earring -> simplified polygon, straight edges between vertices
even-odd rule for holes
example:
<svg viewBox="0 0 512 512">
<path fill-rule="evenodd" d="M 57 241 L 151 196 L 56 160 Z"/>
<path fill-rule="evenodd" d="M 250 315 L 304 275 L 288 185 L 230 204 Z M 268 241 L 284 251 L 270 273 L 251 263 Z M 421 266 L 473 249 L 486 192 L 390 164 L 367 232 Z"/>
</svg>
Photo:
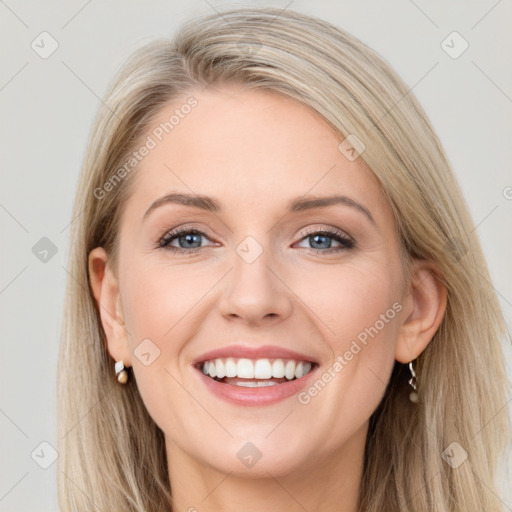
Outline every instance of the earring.
<svg viewBox="0 0 512 512">
<path fill-rule="evenodd" d="M 413 368 L 413 364 L 412 360 L 409 364 L 409 368 L 412 376 L 408 381 L 408 382 L 412 387 L 414 390 L 409 395 L 409 400 L 414 403 L 417 403 L 419 399 L 419 395 L 416 391 L 417 387 L 417 381 L 416 374 Z"/>
<path fill-rule="evenodd" d="M 116 372 L 118 382 L 125 385 L 128 380 L 128 374 L 126 370 L 125 369 L 123 361 L 121 360 L 122 361 L 117 361 L 115 364 L 115 374 Z"/>
</svg>

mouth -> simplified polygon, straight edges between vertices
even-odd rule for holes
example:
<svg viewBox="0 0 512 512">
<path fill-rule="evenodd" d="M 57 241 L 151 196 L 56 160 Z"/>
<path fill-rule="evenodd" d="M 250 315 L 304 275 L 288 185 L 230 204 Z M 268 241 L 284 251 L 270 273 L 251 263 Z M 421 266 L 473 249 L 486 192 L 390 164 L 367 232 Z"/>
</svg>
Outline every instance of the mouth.
<svg viewBox="0 0 512 512">
<path fill-rule="evenodd" d="M 194 366 L 207 377 L 219 383 L 239 387 L 254 388 L 276 386 L 301 379 L 310 373 L 318 366 L 315 362 L 304 360 L 280 358 L 263 358 L 255 359 L 229 357 L 210 359 L 198 363 Z"/>
</svg>

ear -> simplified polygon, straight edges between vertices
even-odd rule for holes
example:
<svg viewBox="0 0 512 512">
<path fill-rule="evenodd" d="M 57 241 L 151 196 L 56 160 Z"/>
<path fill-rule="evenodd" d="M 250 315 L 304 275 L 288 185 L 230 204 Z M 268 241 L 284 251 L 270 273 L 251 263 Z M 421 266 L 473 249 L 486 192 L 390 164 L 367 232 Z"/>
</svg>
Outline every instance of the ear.
<svg viewBox="0 0 512 512">
<path fill-rule="evenodd" d="M 447 291 L 434 264 L 423 260 L 414 260 L 410 272 L 410 283 L 408 295 L 404 298 L 406 319 L 402 325 L 395 351 L 395 359 L 403 364 L 408 363 L 418 357 L 431 341 L 441 322 L 446 309 L 447 299 Z"/>
<path fill-rule="evenodd" d="M 107 347 L 110 354 L 115 361 L 123 360 L 125 367 L 131 366 L 131 352 L 129 346 L 124 317 L 119 290 L 118 280 L 109 262 L 107 252 L 101 247 L 97 247 L 90 252 L 88 259 L 88 263 L 89 275 L 92 291 L 96 301 L 100 315 L 102 324 L 107 340 Z"/>
</svg>

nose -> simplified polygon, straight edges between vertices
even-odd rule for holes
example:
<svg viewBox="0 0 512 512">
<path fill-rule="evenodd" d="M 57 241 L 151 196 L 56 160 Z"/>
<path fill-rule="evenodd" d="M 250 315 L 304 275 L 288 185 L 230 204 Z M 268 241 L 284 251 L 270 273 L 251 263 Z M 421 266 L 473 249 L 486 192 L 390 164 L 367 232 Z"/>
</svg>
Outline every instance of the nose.
<svg viewBox="0 0 512 512">
<path fill-rule="evenodd" d="M 252 326 L 264 325 L 268 323 L 279 322 L 289 317 L 293 308 L 293 293 L 286 285 L 275 270 L 271 260 L 265 250 L 255 261 L 247 262 L 236 253 L 234 259 L 233 268 L 227 277 L 227 283 L 220 300 L 220 310 L 222 315 L 230 321 L 237 320 Z"/>
</svg>

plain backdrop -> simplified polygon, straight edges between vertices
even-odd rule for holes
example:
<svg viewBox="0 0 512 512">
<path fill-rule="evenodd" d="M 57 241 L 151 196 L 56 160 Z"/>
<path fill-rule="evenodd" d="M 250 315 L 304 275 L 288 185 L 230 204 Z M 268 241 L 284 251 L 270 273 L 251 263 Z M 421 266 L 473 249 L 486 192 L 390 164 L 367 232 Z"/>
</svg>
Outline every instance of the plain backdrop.
<svg viewBox="0 0 512 512">
<path fill-rule="evenodd" d="M 55 455 L 52 448 L 57 446 L 56 419 L 56 368 L 63 302 L 73 197 L 91 123 L 107 85 L 116 70 L 133 50 L 157 37 L 171 37 L 182 22 L 194 16 L 237 5 L 288 8 L 319 16 L 349 31 L 382 55 L 406 82 L 423 105 L 441 139 L 467 200 L 490 267 L 492 282 L 512 332 L 512 31 L 511 0 L 449 1 L 433 0 L 346 0 L 221 2 L 212 0 L 130 1 L 113 0 L 31 1 L 0 0 L 0 80 L 1 152 L 0 219 L 1 226 L 0 297 L 1 327 L 0 364 L 0 511 L 57 511 Z M 512 510 L 510 468 L 500 479 L 505 510 Z M 510 343 L 505 347 L 509 375 L 512 358 Z M 512 414 L 509 401 L 499 414 Z"/>
</svg>

